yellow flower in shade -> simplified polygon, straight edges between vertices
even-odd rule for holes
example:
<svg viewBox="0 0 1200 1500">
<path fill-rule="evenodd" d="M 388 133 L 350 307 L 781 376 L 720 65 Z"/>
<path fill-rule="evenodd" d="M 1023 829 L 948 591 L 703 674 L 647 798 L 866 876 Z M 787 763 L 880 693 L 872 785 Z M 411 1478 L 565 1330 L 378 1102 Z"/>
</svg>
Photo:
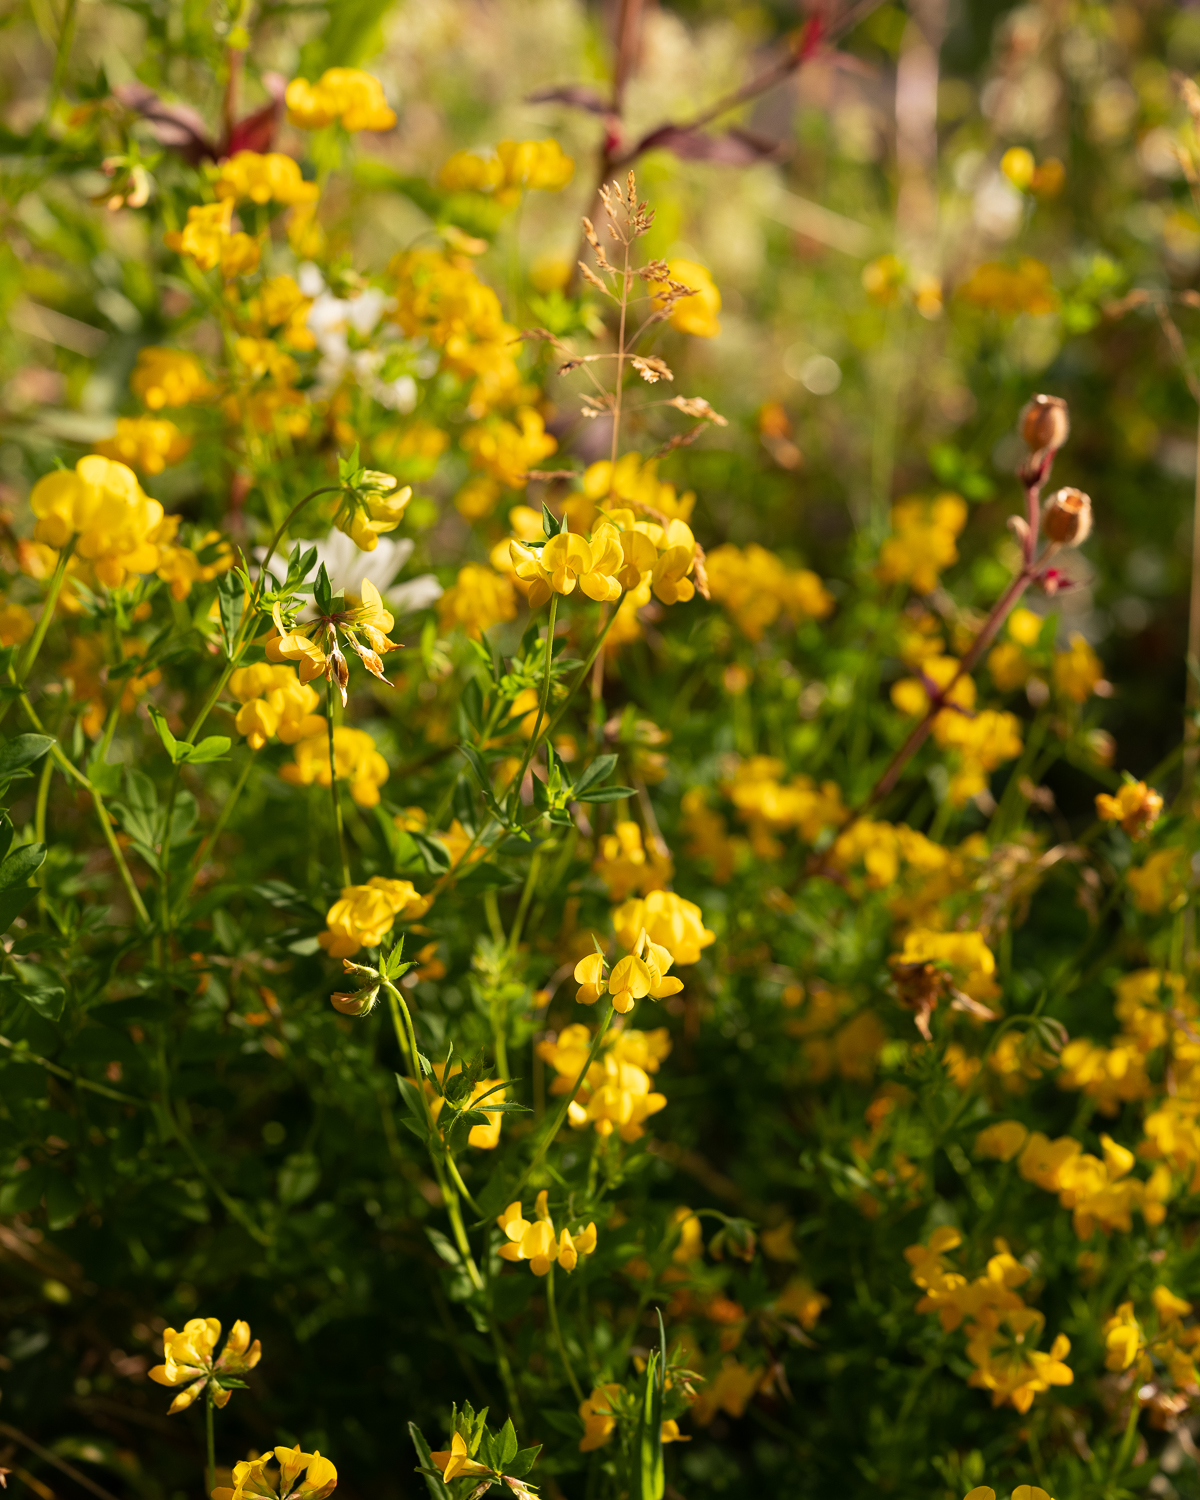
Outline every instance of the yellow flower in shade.
<svg viewBox="0 0 1200 1500">
<path fill-rule="evenodd" d="M 691 295 L 681 297 L 673 303 L 668 321 L 679 332 L 705 338 L 716 337 L 720 332 L 719 312 L 722 304 L 720 292 L 707 269 L 694 261 L 680 258 L 668 262 L 667 270 L 671 281 L 690 289 Z M 665 288 L 655 293 L 655 302 L 661 307 L 668 301 Z"/>
<path fill-rule="evenodd" d="M 810 619 L 822 619 L 832 612 L 835 603 L 817 575 L 809 569 L 790 569 L 774 554 L 755 543 L 743 549 L 725 543 L 706 555 L 706 568 L 711 598 L 729 612 L 740 630 L 751 640 L 759 640 L 765 630 L 783 613 L 799 624 Z"/>
<path fill-rule="evenodd" d="M 29 610 L 19 603 L 4 601 L 0 606 L 0 645 L 5 647 L 22 644 L 31 637 L 34 627 L 34 622 Z"/>
<path fill-rule="evenodd" d="M 931 500 L 908 496 L 892 506 L 891 519 L 892 534 L 882 543 L 876 574 L 882 583 L 907 583 L 918 593 L 929 594 L 936 588 L 940 573 L 957 561 L 956 539 L 965 526 L 968 512 L 966 502 L 957 494 L 943 494 Z"/>
<path fill-rule="evenodd" d="M 236 726 L 253 750 L 258 750 L 270 739 L 276 737 L 288 744 L 325 735 L 325 719 L 313 712 L 319 705 L 319 695 L 311 686 L 301 683 L 294 667 L 264 662 L 236 670 L 229 679 L 229 691 L 242 705 L 236 719 Z M 335 727 L 335 763 L 337 742 Z"/>
<path fill-rule="evenodd" d="M 214 1352 L 221 1335 L 221 1324 L 216 1318 L 195 1318 L 188 1321 L 182 1330 L 167 1328 L 164 1332 L 164 1363 L 149 1370 L 149 1377 L 160 1385 L 180 1389 L 169 1409 L 168 1415 L 185 1410 L 209 1387 L 213 1404 L 222 1408 L 230 1399 L 233 1389 L 222 1384 L 222 1376 L 239 1377 L 256 1366 L 261 1358 L 261 1346 L 258 1340 L 251 1342 L 249 1324 L 239 1320 L 232 1327 L 220 1356 L 214 1358 Z"/>
<path fill-rule="evenodd" d="M 151 573 L 159 563 L 159 548 L 147 539 L 163 519 L 163 506 L 145 495 L 133 471 L 124 464 L 96 455 L 80 459 L 74 470 L 55 471 L 38 481 L 30 495 L 30 505 L 37 522 L 34 533 L 35 541 L 59 550 L 74 538 L 76 555 L 89 563 L 98 580 L 110 588 L 120 588 L 129 573 Z"/>
<path fill-rule="evenodd" d="M 1166 1286 L 1159 1284 L 1152 1293 L 1152 1301 L 1163 1323 L 1179 1320 L 1190 1315 L 1193 1310 L 1193 1304 L 1175 1295 Z"/>
<path fill-rule="evenodd" d="M 577 1409 L 585 1427 L 585 1432 L 578 1445 L 581 1452 L 593 1451 L 607 1444 L 616 1428 L 616 1418 L 612 1409 L 613 1403 L 623 1390 L 619 1383 L 611 1382 L 594 1388 Z"/>
<path fill-rule="evenodd" d="M 1140 839 L 1148 833 L 1161 814 L 1163 806 L 1162 796 L 1141 781 L 1127 781 L 1121 785 L 1115 796 L 1103 793 L 1097 795 L 1095 800 L 1097 815 L 1102 821 L 1119 822 L 1124 830 L 1134 839 Z"/>
<path fill-rule="evenodd" d="M 568 1273 L 575 1270 L 579 1257 L 594 1253 L 598 1236 L 593 1222 L 573 1236 L 565 1227 L 557 1237 L 549 1212 L 547 1190 L 542 1190 L 537 1196 L 533 1221 L 525 1220 L 520 1202 L 511 1203 L 496 1220 L 506 1239 L 499 1251 L 501 1257 L 511 1261 L 528 1261 L 534 1276 L 545 1276 L 556 1262 Z"/>
<path fill-rule="evenodd" d="M 188 596 L 193 585 L 199 582 L 210 582 L 233 566 L 234 556 L 232 544 L 217 531 L 209 531 L 198 541 L 199 553 L 192 548 L 176 543 L 181 518 L 177 515 L 167 515 L 147 538 L 159 548 L 159 561 L 155 574 L 168 584 L 173 597 L 180 601 Z M 200 554 L 206 554 L 209 560 L 201 563 Z"/>
<path fill-rule="evenodd" d="M 1013 315 L 1022 312 L 1037 316 L 1054 312 L 1058 306 L 1058 296 L 1054 288 L 1050 267 L 1031 257 L 1022 257 L 1015 269 L 998 262 L 989 262 L 978 266 L 958 288 L 957 297 L 979 308 L 1005 315 Z"/>
<path fill-rule="evenodd" d="M 216 393 L 195 356 L 181 351 L 159 347 L 144 347 L 139 352 L 135 368 L 130 378 L 130 388 L 152 411 L 165 407 L 181 407 L 211 399 Z"/>
<path fill-rule="evenodd" d="M 378 753 L 373 739 L 367 732 L 344 725 L 334 727 L 334 766 L 338 779 L 349 781 L 352 799 L 361 807 L 374 807 L 380 802 L 379 788 L 388 780 L 389 771 L 386 760 Z M 295 741 L 294 763 L 284 765 L 280 771 L 281 778 L 296 786 L 318 785 L 327 788 L 332 784 L 327 733 L 322 719 L 318 730 L 307 730 L 308 736 Z M 278 690 L 290 700 L 290 726 L 301 727 L 309 716 L 303 706 L 307 701 L 298 693 L 305 685 L 300 681 L 294 685 L 281 686 Z M 272 708 L 269 694 L 262 709 L 255 709 L 246 719 L 254 728 L 242 730 L 242 713 L 238 717 L 239 731 L 251 735 L 264 729 Z M 281 708 L 273 732 L 283 738 L 284 712 Z"/>
<path fill-rule="evenodd" d="M 338 1478 L 335 1466 L 318 1452 L 306 1453 L 297 1447 L 276 1446 L 273 1452 L 235 1464 L 232 1473 L 233 1487 L 216 1487 L 212 1492 L 212 1500 L 248 1500 L 252 1497 L 267 1500 L 325 1500 L 337 1486 Z M 267 1465 L 273 1455 L 280 1467 L 278 1471 L 268 1471 Z"/>
<path fill-rule="evenodd" d="M 645 897 L 628 900 L 612 912 L 612 919 L 617 938 L 625 948 L 632 951 L 636 947 L 643 932 L 650 944 L 665 949 L 675 964 L 684 965 L 698 962 L 701 951 L 715 941 L 715 934 L 704 926 L 701 908 L 670 891 L 650 891 Z"/>
<path fill-rule="evenodd" d="M 166 467 L 180 462 L 192 448 L 192 441 L 169 419 L 139 418 L 117 418 L 115 437 L 96 443 L 94 451 L 102 456 L 119 461 L 148 475 L 158 474 Z"/>
<path fill-rule="evenodd" d="M 1081 633 L 1071 634 L 1068 651 L 1056 653 L 1054 660 L 1054 679 L 1059 692 L 1075 703 L 1082 704 L 1094 693 L 1108 690 L 1103 681 L 1103 668 L 1098 657 Z"/>
<path fill-rule="evenodd" d="M 752 1370 L 731 1356 L 727 1356 L 716 1374 L 709 1378 L 692 1408 L 692 1416 L 699 1426 L 707 1426 L 720 1411 L 736 1418 L 742 1416 L 751 1398 L 763 1383 L 764 1370 Z"/>
<path fill-rule="evenodd" d="M 1029 1135 L 1027 1128 L 1017 1121 L 1002 1121 L 986 1128 L 976 1136 L 975 1151 L 977 1155 L 994 1158 L 1004 1162 L 1011 1161 L 1022 1149 Z"/>
<path fill-rule="evenodd" d="M 195 205 L 189 208 L 187 222 L 183 230 L 168 232 L 163 238 L 167 247 L 194 261 L 201 271 L 210 271 L 219 267 L 226 280 L 257 270 L 260 254 L 258 242 L 246 233 L 232 231 L 233 202 L 229 198 L 211 204 Z"/>
<path fill-rule="evenodd" d="M 439 629 L 444 635 L 455 628 L 460 628 L 477 640 L 492 626 L 515 618 L 517 610 L 516 593 L 509 579 L 482 564 L 468 563 L 460 569 L 454 584 L 442 594 L 437 604 Z"/>
<path fill-rule="evenodd" d="M 1001 992 L 993 977 L 996 969 L 995 958 L 979 932 L 940 932 L 919 928 L 911 931 L 906 935 L 902 952 L 894 958 L 901 964 L 941 964 L 949 968 L 958 987 L 971 999 L 981 1002 L 996 998 Z"/>
<path fill-rule="evenodd" d="M 249 200 L 261 206 L 273 201 L 285 205 L 305 204 L 315 201 L 319 191 L 316 183 L 305 181 L 295 160 L 281 153 L 265 153 L 243 150 L 222 162 L 214 186 L 219 200 Z"/>
<path fill-rule="evenodd" d="M 348 68 L 332 68 L 325 71 L 315 84 L 301 78 L 294 79 L 288 84 L 285 97 L 290 123 L 305 129 L 321 128 L 337 122 L 349 132 L 367 131 L 378 132 L 390 130 L 396 123 L 396 113 L 388 106 L 379 80 L 360 70 Z"/>
<path fill-rule="evenodd" d="M 1132 868 L 1127 871 L 1126 881 L 1133 894 L 1134 904 L 1138 910 L 1155 915 L 1166 909 L 1177 910 L 1186 902 L 1187 896 L 1185 852 L 1177 848 L 1162 850 L 1150 855 L 1139 868 Z"/>
<path fill-rule="evenodd" d="M 318 935 L 319 944 L 333 957 L 351 958 L 361 947 L 378 947 L 397 919 L 414 920 L 425 914 L 430 904 L 429 898 L 420 896 L 410 882 L 375 876 L 365 885 L 343 887 L 339 900 L 330 907 L 326 918 L 327 930 Z"/>
<path fill-rule="evenodd" d="M 604 1137 L 616 1131 L 624 1141 L 631 1142 L 642 1137 L 646 1118 L 666 1107 L 666 1096 L 652 1090 L 651 1075 L 657 1072 L 671 1045 L 666 1027 L 648 1031 L 609 1031 L 604 1038 L 600 1056 L 593 1061 L 568 1111 L 568 1120 L 575 1130 L 591 1125 Z M 557 1095 L 570 1092 L 583 1067 L 591 1042 L 591 1033 L 586 1026 L 575 1024 L 537 1044 L 538 1055 L 558 1074 L 550 1090 Z"/>
<path fill-rule="evenodd" d="M 805 1331 L 811 1332 L 816 1325 L 824 1309 L 830 1305 L 830 1299 L 814 1289 L 807 1279 L 798 1277 L 790 1280 L 774 1301 L 773 1307 L 776 1312 L 794 1318 Z"/>
<path fill-rule="evenodd" d="M 1121 1371 L 1127 1369 L 1133 1364 L 1145 1342 L 1143 1333 L 1134 1315 L 1132 1302 L 1125 1302 L 1119 1306 L 1115 1315 L 1106 1321 L 1102 1330 L 1106 1349 L 1105 1368 L 1111 1371 Z"/>
<path fill-rule="evenodd" d="M 485 1465 L 479 1463 L 472 1459 L 465 1439 L 457 1431 L 453 1434 L 450 1450 L 430 1453 L 432 1460 L 438 1469 L 442 1471 L 444 1480 L 448 1482 L 462 1475 L 470 1476 L 489 1475 L 492 1471 Z"/>
</svg>

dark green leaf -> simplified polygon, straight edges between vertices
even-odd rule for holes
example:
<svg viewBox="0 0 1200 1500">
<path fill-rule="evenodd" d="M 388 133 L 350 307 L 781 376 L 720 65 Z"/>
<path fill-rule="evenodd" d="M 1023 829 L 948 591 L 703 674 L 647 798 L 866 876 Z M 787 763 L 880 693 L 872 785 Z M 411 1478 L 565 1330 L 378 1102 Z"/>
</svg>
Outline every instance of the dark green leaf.
<svg viewBox="0 0 1200 1500">
<path fill-rule="evenodd" d="M 632 797 L 636 795 L 635 789 L 623 786 L 610 786 L 608 787 L 598 787 L 582 793 L 576 793 L 574 800 L 586 803 L 606 803 Z"/>
<path fill-rule="evenodd" d="M 583 771 L 574 787 L 576 801 L 582 792 L 607 779 L 616 766 L 618 758 L 614 753 L 599 756 Z"/>
<path fill-rule="evenodd" d="M 217 593 L 222 630 L 224 637 L 226 653 L 228 657 L 243 614 L 245 598 L 244 584 L 235 571 L 229 570 L 218 579 Z"/>
<path fill-rule="evenodd" d="M 55 742 L 50 736 L 29 733 L 20 735 L 0 742 L 0 781 L 10 779 L 43 757 Z"/>
<path fill-rule="evenodd" d="M 43 843 L 23 845 L 7 856 L 0 865 L 0 891 L 6 891 L 23 886 L 45 861 L 48 846 Z"/>
<path fill-rule="evenodd" d="M 433 1462 L 430 1448 L 421 1431 L 414 1422 L 408 1422 L 409 1433 L 418 1457 L 419 1469 L 424 1475 L 431 1500 L 450 1500 L 450 1492 Z"/>
</svg>

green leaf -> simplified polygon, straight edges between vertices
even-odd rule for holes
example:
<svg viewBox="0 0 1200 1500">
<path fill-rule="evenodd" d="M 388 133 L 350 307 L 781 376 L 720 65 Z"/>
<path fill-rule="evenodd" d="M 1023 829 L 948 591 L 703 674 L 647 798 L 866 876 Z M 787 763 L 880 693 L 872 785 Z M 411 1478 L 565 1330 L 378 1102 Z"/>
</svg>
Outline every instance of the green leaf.
<svg viewBox="0 0 1200 1500">
<path fill-rule="evenodd" d="M 292 1153 L 286 1158 L 278 1174 L 277 1189 L 279 1199 L 282 1204 L 289 1207 L 300 1203 L 314 1192 L 319 1184 L 321 1173 L 318 1158 L 311 1152 Z"/>
<path fill-rule="evenodd" d="M 59 986 L 43 984 L 22 984 L 17 986 L 17 992 L 31 1007 L 34 1011 L 45 1019 L 56 1022 L 61 1018 L 65 1003 L 65 991 Z"/>
<path fill-rule="evenodd" d="M 15 834 L 14 826 L 8 812 L 0 813 L 0 859 L 7 855 Z"/>
<path fill-rule="evenodd" d="M 26 887 L 0 893 L 0 933 L 6 932 L 20 912 L 26 907 L 36 894 L 36 887 Z"/>
<path fill-rule="evenodd" d="M 617 765 L 618 756 L 614 754 L 607 754 L 598 757 L 584 770 L 574 785 L 575 797 L 578 801 L 579 794 L 607 779 Z"/>
<path fill-rule="evenodd" d="M 29 733 L 0 742 L 0 780 L 11 779 L 42 758 L 54 744 L 53 738 L 45 735 Z"/>
<path fill-rule="evenodd" d="M 636 795 L 635 789 L 623 786 L 611 786 L 607 787 L 598 787 L 575 795 L 574 800 L 586 803 L 606 803 L 632 797 Z"/>
<path fill-rule="evenodd" d="M 419 849 L 428 871 L 434 874 L 441 874 L 450 870 L 452 862 L 449 851 L 440 840 L 418 831 L 410 830 L 410 836 Z"/>
<path fill-rule="evenodd" d="M 498 1462 L 497 1467 L 503 1471 L 507 1471 L 508 1466 L 517 1455 L 519 1445 L 510 1417 L 505 1423 L 497 1437 Z"/>
<path fill-rule="evenodd" d="M 419 1124 L 419 1134 L 422 1139 L 426 1138 L 425 1114 L 420 1093 L 414 1082 L 396 1073 L 396 1080 L 403 1100 L 406 1105 Z"/>
<path fill-rule="evenodd" d="M 631 1500 L 661 1500 L 665 1492 L 665 1473 L 663 1461 L 661 1433 L 666 1356 L 664 1331 L 660 1311 L 659 1315 L 660 1347 L 650 1353 L 642 1379 L 639 1397 L 639 1422 L 634 1446 Z"/>
<path fill-rule="evenodd" d="M 430 1448 L 418 1426 L 410 1420 L 408 1430 L 419 1460 L 419 1471 L 423 1473 L 432 1500 L 450 1500 L 450 1492 L 433 1462 Z"/>
<path fill-rule="evenodd" d="M 84 1197 L 72 1180 L 58 1172 L 51 1172 L 45 1190 L 45 1198 L 50 1229 L 63 1228 L 75 1218 L 84 1203 Z"/>
<path fill-rule="evenodd" d="M 164 715 L 155 705 L 149 705 L 148 710 L 156 729 L 163 744 L 172 759 L 176 763 L 185 757 L 180 754 L 180 745 L 168 726 Z"/>
<path fill-rule="evenodd" d="M 214 762 L 224 757 L 230 749 L 232 742 L 230 738 L 222 736 L 210 736 L 202 740 L 197 744 L 185 747 L 187 751 L 185 758 L 190 764 L 201 764 Z"/>
<path fill-rule="evenodd" d="M 48 846 L 43 843 L 23 845 L 6 857 L 0 865 L 0 891 L 6 891 L 23 886 L 45 861 Z"/>
<path fill-rule="evenodd" d="M 515 1478 L 521 1478 L 530 1472 L 540 1453 L 542 1444 L 518 1450 L 514 1456 L 505 1466 L 505 1473 Z M 577 1426 L 568 1435 L 572 1437 L 578 1436 Z"/>
<path fill-rule="evenodd" d="M 232 643 L 236 635 L 243 614 L 245 599 L 244 581 L 231 569 L 219 578 L 217 586 L 217 595 L 222 629 L 227 657 L 230 656 Z"/>
</svg>

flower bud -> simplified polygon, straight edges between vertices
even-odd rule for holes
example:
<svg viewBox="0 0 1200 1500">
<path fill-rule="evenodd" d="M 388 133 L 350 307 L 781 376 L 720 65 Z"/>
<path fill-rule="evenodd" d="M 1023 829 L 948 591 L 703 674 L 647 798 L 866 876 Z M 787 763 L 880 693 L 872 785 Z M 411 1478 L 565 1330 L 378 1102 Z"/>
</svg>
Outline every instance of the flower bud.
<svg viewBox="0 0 1200 1500">
<path fill-rule="evenodd" d="M 353 1017 L 362 1017 L 369 1013 L 375 1004 L 378 994 L 378 985 L 351 993 L 335 992 L 330 997 L 332 1006 L 341 1014 Z"/>
<path fill-rule="evenodd" d="M 390 493 L 399 487 L 399 480 L 394 476 L 381 471 L 377 471 L 366 469 L 361 472 L 356 488 L 365 493 L 374 493 L 383 494 Z"/>
<path fill-rule="evenodd" d="M 1051 496 L 1047 502 L 1042 516 L 1042 528 L 1045 536 L 1050 542 L 1066 546 L 1079 546 L 1090 534 L 1092 523 L 1091 500 L 1084 492 L 1072 487 L 1064 487 Z"/>
<path fill-rule="evenodd" d="M 1023 410 L 1020 419 L 1020 436 L 1034 453 L 1060 449 L 1068 439 L 1070 427 L 1068 407 L 1066 401 L 1058 397 L 1039 394 L 1033 397 Z"/>
</svg>

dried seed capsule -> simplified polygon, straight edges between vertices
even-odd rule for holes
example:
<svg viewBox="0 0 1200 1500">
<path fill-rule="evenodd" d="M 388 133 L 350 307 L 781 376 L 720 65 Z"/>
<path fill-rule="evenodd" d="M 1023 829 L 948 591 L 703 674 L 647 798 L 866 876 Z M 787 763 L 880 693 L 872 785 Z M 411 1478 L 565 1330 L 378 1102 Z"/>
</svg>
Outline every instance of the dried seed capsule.
<svg viewBox="0 0 1200 1500">
<path fill-rule="evenodd" d="M 1045 536 L 1051 542 L 1066 546 L 1079 546 L 1090 533 L 1092 522 L 1091 500 L 1084 492 L 1072 487 L 1064 487 L 1051 496 L 1047 502 L 1042 516 L 1042 528 Z"/>
<path fill-rule="evenodd" d="M 1069 435 L 1070 425 L 1067 403 L 1062 398 L 1040 394 L 1033 397 L 1023 410 L 1020 419 L 1020 431 L 1023 439 L 1032 452 L 1056 451 L 1064 445 Z"/>
</svg>

